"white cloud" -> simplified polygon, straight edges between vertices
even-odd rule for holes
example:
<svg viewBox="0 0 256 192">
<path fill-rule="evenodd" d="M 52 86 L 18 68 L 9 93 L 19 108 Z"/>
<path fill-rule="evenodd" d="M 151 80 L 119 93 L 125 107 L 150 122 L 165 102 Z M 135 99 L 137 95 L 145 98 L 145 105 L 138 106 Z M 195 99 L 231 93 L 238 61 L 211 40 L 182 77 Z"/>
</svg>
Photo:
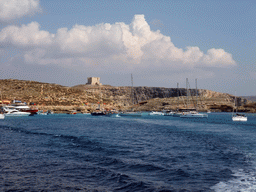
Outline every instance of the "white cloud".
<svg viewBox="0 0 256 192">
<path fill-rule="evenodd" d="M 0 21 L 2 21 L 7 22 L 7 21 L 15 19 L 20 18 L 27 15 L 32 14 L 40 10 L 39 5 L 39 0 L 1 0 L 0 3 Z"/>
<path fill-rule="evenodd" d="M 55 36 L 46 31 L 40 31 L 39 27 L 40 27 L 38 23 L 37 22 L 33 22 L 27 25 L 22 25 L 21 27 L 13 26 L 8 26 L 1 31 L 0 34 L 0 38 L 1 46 L 12 46 L 19 47 L 21 46 L 27 48 L 33 46 L 46 46 L 52 44 L 53 38 Z"/>
<path fill-rule="evenodd" d="M 206 55 L 203 56 L 202 60 L 206 65 L 210 65 L 212 66 L 216 65 L 220 66 L 233 65 L 235 64 L 235 62 L 232 58 L 232 56 L 231 54 L 226 52 L 222 49 L 217 49 L 213 48 L 208 50 Z"/>
<path fill-rule="evenodd" d="M 188 68 L 209 66 L 210 67 L 231 66 L 236 64 L 231 54 L 226 52 L 222 49 L 209 49 L 205 55 L 198 47 L 187 47 L 186 50 L 178 48 L 172 43 L 171 38 L 160 33 L 160 31 L 151 31 L 149 24 L 145 20 L 144 15 L 135 15 L 133 20 L 130 25 L 120 22 L 114 24 L 104 23 L 93 26 L 74 25 L 70 30 L 63 28 L 58 29 L 56 34 L 51 34 L 46 31 L 40 30 L 40 26 L 37 22 L 33 22 L 27 25 L 17 26 L 8 26 L 0 31 L 0 39 L 1 47 L 14 47 L 19 49 L 24 58 L 24 62 L 39 64 L 54 64 L 64 66 L 85 66 L 87 67 L 96 63 L 105 68 L 113 68 L 114 71 L 117 65 L 122 66 L 122 70 L 134 67 L 139 68 L 148 68 L 154 66 L 155 69 L 160 66 L 168 68 Z"/>
</svg>

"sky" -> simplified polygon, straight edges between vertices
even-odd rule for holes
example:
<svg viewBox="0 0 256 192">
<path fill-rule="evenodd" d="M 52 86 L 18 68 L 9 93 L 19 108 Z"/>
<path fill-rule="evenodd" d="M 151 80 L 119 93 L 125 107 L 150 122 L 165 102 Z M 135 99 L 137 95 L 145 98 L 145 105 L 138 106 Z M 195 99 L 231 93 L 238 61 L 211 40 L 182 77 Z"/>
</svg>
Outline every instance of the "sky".
<svg viewBox="0 0 256 192">
<path fill-rule="evenodd" d="M 99 0 L 95 1 L 79 0 L 0 0 L 0 79 L 10 79 L 29 80 L 71 86 L 87 83 L 87 77 L 99 77 L 104 85 L 121 86 L 131 86 L 131 73 L 133 77 L 133 86 L 139 86 L 177 88 L 177 83 L 180 88 L 186 88 L 186 78 L 188 78 L 190 88 L 196 88 L 195 79 L 199 88 L 241 96 L 251 96 L 256 94 L 256 5 L 255 0 L 170 0 Z"/>
</svg>

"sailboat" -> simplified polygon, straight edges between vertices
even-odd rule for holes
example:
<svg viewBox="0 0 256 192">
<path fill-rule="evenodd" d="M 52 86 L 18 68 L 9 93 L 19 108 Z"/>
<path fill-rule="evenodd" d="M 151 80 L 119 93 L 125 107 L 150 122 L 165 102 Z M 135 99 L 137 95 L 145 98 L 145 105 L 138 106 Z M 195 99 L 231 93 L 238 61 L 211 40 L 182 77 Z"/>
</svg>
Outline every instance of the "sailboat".
<svg viewBox="0 0 256 192">
<path fill-rule="evenodd" d="M 0 119 L 4 119 L 5 117 L 4 113 L 3 112 L 2 107 L 0 110 Z M 1 97 L 1 103 L 2 101 L 2 95 L 0 91 Z"/>
<path fill-rule="evenodd" d="M 176 111 L 172 112 L 174 111 L 169 111 L 165 113 L 164 112 L 164 116 L 168 116 L 179 117 L 182 115 L 182 111 L 181 113 L 178 108 L 177 106 Z M 177 83 L 177 93 L 178 105 L 179 103 L 179 95 L 180 97 L 179 93 L 180 95 L 179 87 L 179 83 Z"/>
<path fill-rule="evenodd" d="M 142 115 L 141 113 L 132 111 L 125 111 L 127 112 L 122 112 L 118 115 L 123 116 L 137 117 L 141 117 Z M 131 97 L 132 105 L 134 105 L 134 96 L 133 81 L 133 76 L 131 73 L 131 85 L 132 83 L 131 90 Z"/>
<path fill-rule="evenodd" d="M 102 116 L 106 115 L 105 111 L 101 109 L 100 103 L 102 99 L 102 95 L 101 90 L 100 88 L 100 100 L 98 108 L 97 107 L 96 111 L 92 112 L 91 115 L 94 116 Z"/>
<path fill-rule="evenodd" d="M 198 95 L 197 88 L 197 78 L 196 80 L 196 108 L 194 110 L 186 111 L 188 112 L 183 112 L 183 114 L 179 117 L 184 118 L 208 118 L 208 115 L 207 114 L 199 113 L 197 110 L 197 99 Z M 189 92 L 188 87 L 188 78 L 186 78 L 187 95 L 187 106 L 188 104 L 188 96 Z"/>
<path fill-rule="evenodd" d="M 236 112 L 234 115 L 234 107 L 233 110 L 232 117 L 232 121 L 247 121 L 247 117 L 243 114 L 238 114 L 237 111 L 237 104 L 236 106 L 237 100 L 235 95 L 235 98 L 234 103 L 235 101 L 234 105 L 235 103 Z"/>
</svg>

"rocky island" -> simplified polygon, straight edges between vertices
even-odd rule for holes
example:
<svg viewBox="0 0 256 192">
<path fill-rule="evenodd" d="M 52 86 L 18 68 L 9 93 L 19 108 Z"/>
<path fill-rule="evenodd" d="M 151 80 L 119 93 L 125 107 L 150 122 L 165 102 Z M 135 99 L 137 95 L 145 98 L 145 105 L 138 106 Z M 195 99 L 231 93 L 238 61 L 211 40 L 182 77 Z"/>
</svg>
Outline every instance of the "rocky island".
<svg viewBox="0 0 256 192">
<path fill-rule="evenodd" d="M 232 112 L 234 107 L 235 100 L 235 96 L 225 93 L 221 93 L 203 89 L 189 89 L 190 95 L 191 96 L 187 97 L 187 89 L 181 88 L 146 87 L 133 87 L 125 86 L 117 87 L 108 85 L 94 84 L 84 84 L 71 87 L 62 86 L 57 84 L 53 84 L 33 81 L 18 80 L 12 79 L 4 79 L 0 81 L 1 101 L 18 99 L 28 103 L 28 104 L 35 103 L 39 110 L 51 110 L 57 113 L 64 113 L 73 110 L 80 112 L 90 112 L 94 111 L 99 107 L 109 110 L 114 109 L 120 111 L 132 110 L 135 111 L 153 111 L 174 110 L 188 108 L 193 108 L 196 106 L 199 111 Z M 256 112 L 256 103 L 245 98 L 237 97 L 237 101 L 238 111 L 254 113 Z"/>
</svg>

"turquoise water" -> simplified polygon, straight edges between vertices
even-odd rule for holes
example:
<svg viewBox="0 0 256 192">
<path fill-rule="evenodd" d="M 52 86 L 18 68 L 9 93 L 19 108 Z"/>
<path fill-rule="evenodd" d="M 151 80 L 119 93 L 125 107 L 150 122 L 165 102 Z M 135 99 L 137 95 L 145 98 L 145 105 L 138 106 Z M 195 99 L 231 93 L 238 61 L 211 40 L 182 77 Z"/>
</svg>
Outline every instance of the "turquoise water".
<svg viewBox="0 0 256 192">
<path fill-rule="evenodd" d="M 231 113 L 210 113 L 208 119 L 186 119 L 168 116 L 150 116 L 143 112 L 143 116 L 138 118 L 124 117 L 117 118 L 113 117 L 96 117 L 85 115 L 56 115 L 25 117 L 8 117 L 0 122 L 0 191 L 233 191 L 256 191 L 256 115 L 248 114 L 248 122 L 231 122 Z"/>
</svg>

